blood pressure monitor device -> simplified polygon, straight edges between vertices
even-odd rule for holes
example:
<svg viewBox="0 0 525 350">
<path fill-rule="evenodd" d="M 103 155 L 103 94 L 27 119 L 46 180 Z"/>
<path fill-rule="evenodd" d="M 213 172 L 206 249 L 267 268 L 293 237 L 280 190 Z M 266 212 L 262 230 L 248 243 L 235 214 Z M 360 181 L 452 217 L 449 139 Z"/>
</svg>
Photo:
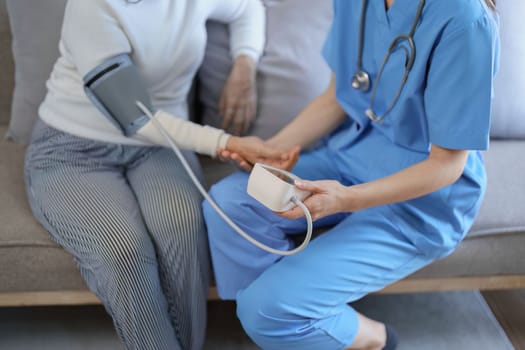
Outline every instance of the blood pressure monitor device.
<svg viewBox="0 0 525 350">
<path fill-rule="evenodd" d="M 301 201 L 310 195 L 309 192 L 300 190 L 295 187 L 295 181 L 301 178 L 287 171 L 259 163 L 256 163 L 249 177 L 247 189 L 247 193 L 255 199 L 273 211 L 278 212 L 283 212 L 291 209 L 297 205 L 296 202 Z"/>
<path fill-rule="evenodd" d="M 311 238 L 313 229 L 312 219 L 308 209 L 301 201 L 307 197 L 310 193 L 296 189 L 294 184 L 299 178 L 292 173 L 269 166 L 257 163 L 251 173 L 247 190 L 250 195 L 275 212 L 282 212 L 298 206 L 304 211 L 307 221 L 307 229 L 306 236 L 302 244 L 291 250 L 282 251 L 266 245 L 252 238 L 230 219 L 208 194 L 193 172 L 190 166 L 167 130 L 154 117 L 153 108 L 147 88 L 140 76 L 139 71 L 128 55 L 119 55 L 108 60 L 94 69 L 84 77 L 84 89 L 88 97 L 99 110 L 118 128 L 127 136 L 132 136 L 148 123 L 151 122 L 176 154 L 197 188 L 219 214 L 237 233 L 256 246 L 271 253 L 283 256 L 296 254 L 307 246 Z"/>
</svg>

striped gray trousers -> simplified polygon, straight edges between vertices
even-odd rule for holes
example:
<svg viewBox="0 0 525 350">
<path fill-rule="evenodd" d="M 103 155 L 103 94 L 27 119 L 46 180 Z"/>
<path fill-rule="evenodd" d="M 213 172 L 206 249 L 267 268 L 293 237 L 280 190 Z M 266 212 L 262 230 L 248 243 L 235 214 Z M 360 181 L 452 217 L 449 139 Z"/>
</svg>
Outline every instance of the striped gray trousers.
<svg viewBox="0 0 525 350">
<path fill-rule="evenodd" d="M 201 214 L 201 197 L 177 158 L 170 150 L 156 147 L 140 147 L 101 143 L 73 136 L 51 128 L 39 120 L 26 155 L 25 178 L 30 204 L 35 217 L 48 231 L 54 240 L 72 254 L 87 285 L 101 300 L 112 318 L 119 337 L 128 349 L 201 349 L 204 341 L 206 317 L 206 305 L 209 276 L 209 262 L 204 221 Z M 192 154 L 187 155 L 194 168 L 198 168 L 196 157 Z"/>
</svg>

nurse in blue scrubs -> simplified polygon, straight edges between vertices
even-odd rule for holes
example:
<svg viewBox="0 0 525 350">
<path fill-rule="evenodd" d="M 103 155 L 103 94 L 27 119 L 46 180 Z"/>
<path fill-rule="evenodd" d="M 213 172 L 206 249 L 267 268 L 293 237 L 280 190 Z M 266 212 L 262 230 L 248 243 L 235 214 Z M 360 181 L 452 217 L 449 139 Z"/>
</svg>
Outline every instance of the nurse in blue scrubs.
<svg viewBox="0 0 525 350">
<path fill-rule="evenodd" d="M 238 316 L 248 335 L 264 350 L 395 349 L 395 334 L 389 326 L 361 315 L 347 304 L 403 278 L 435 260 L 449 255 L 468 232 L 480 207 L 486 186 L 486 175 L 480 151 L 488 148 L 492 85 L 498 57 L 498 26 L 493 4 L 488 0 L 382 0 L 360 1 L 334 0 L 335 16 L 322 53 L 333 71 L 331 85 L 285 128 L 267 142 L 272 146 L 287 149 L 295 145 L 305 148 L 317 142 L 318 147 L 303 154 L 292 171 L 303 179 L 295 186 L 313 193 L 305 202 L 312 214 L 315 227 L 330 227 L 299 254 L 283 258 L 265 252 L 247 242 L 230 228 L 205 201 L 204 208 L 218 292 L 222 299 L 236 299 Z M 236 223 L 255 238 L 272 247 L 285 250 L 294 247 L 294 235 L 305 233 L 306 222 L 299 207 L 277 215 L 246 195 L 248 174 L 240 171 L 212 187 L 211 195 Z M 235 155 L 223 154 L 237 160 L 245 167 L 251 166 Z"/>
</svg>

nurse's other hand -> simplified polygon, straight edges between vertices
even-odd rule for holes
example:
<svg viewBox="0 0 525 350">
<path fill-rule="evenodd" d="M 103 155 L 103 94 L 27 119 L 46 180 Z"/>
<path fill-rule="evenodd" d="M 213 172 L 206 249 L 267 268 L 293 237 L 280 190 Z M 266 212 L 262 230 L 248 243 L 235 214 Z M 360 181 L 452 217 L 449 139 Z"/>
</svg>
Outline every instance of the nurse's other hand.
<svg viewBox="0 0 525 350">
<path fill-rule="evenodd" d="M 245 134 L 253 122 L 255 118 L 257 100 L 256 85 L 256 63 L 251 57 L 244 55 L 240 55 L 235 61 L 223 89 L 219 104 L 220 114 L 222 118 L 221 128 L 235 135 Z"/>
<path fill-rule="evenodd" d="M 223 160 L 233 160 L 242 168 L 247 171 L 251 170 L 254 164 L 258 162 L 273 166 L 281 169 L 290 170 L 295 165 L 298 160 L 300 151 L 300 146 L 295 146 L 288 150 L 284 150 L 271 146 L 266 142 L 257 137 L 241 137 L 231 136 L 226 144 L 226 148 L 218 151 L 218 156 Z"/>
<path fill-rule="evenodd" d="M 301 180 L 295 182 L 295 185 L 298 189 L 310 192 L 312 194 L 303 202 L 309 210 L 314 221 L 330 215 L 342 212 L 348 212 L 346 205 L 348 200 L 347 196 L 348 188 L 336 181 L 330 180 L 311 181 Z M 280 216 L 291 219 L 296 219 L 305 216 L 301 208 L 297 206 L 289 211 L 278 213 Z"/>
</svg>

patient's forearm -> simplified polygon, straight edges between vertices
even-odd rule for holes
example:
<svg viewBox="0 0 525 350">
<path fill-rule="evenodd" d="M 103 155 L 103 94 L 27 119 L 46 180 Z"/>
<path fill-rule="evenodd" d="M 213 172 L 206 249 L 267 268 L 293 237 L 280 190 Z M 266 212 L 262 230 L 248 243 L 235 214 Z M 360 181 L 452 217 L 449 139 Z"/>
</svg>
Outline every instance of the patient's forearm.
<svg viewBox="0 0 525 350">
<path fill-rule="evenodd" d="M 208 126 L 204 126 L 185 120 L 176 117 L 162 111 L 158 111 L 154 116 L 156 120 L 166 131 L 171 137 L 178 147 L 195 151 L 195 152 L 212 156 L 216 156 L 218 148 L 225 148 L 229 135 L 222 130 Z M 137 132 L 135 137 L 159 146 L 170 147 L 169 143 L 158 129 L 154 123 L 150 120 L 141 128 Z"/>
</svg>

